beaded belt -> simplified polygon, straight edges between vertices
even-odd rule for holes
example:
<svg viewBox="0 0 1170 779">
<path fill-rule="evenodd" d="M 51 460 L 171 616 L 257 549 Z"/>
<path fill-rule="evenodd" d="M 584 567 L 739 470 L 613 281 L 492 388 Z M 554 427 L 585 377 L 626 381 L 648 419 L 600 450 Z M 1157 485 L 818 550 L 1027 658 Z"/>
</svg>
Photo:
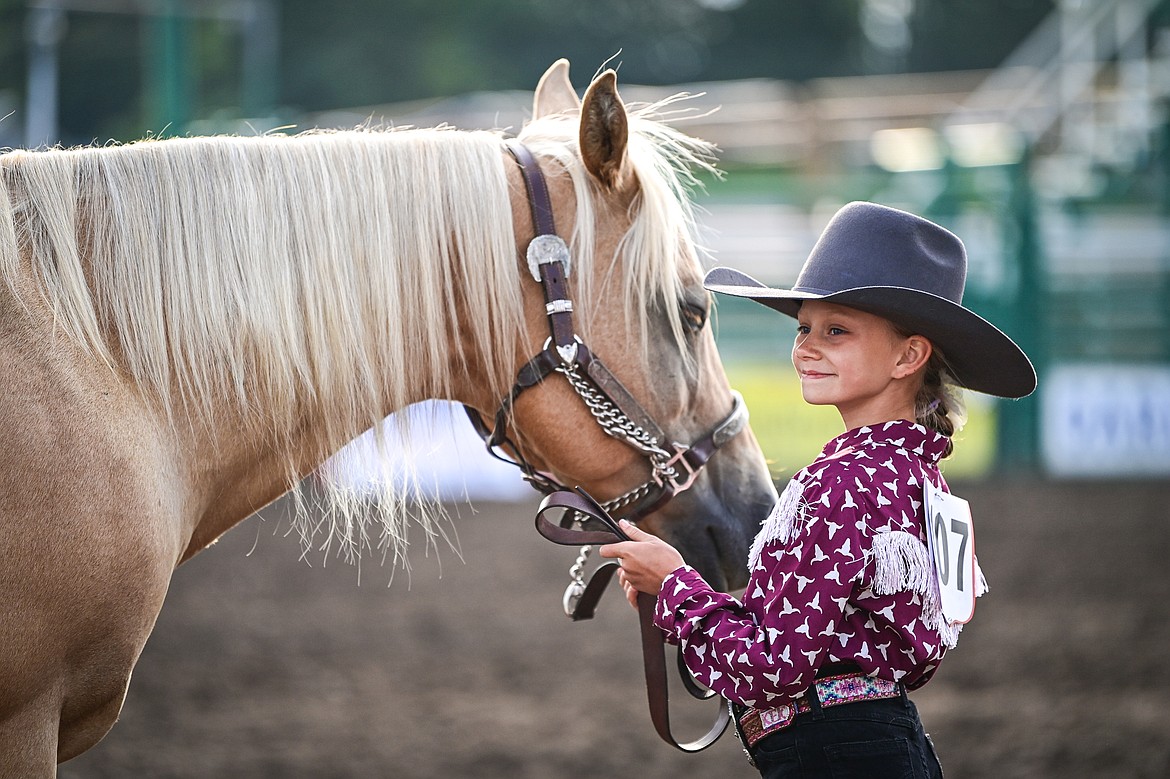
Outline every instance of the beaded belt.
<svg viewBox="0 0 1170 779">
<path fill-rule="evenodd" d="M 815 692 L 822 707 L 829 707 L 866 700 L 873 700 L 893 698 L 902 695 L 898 683 L 855 673 L 818 679 L 809 692 Z M 797 715 L 813 709 L 804 696 L 777 707 L 763 710 L 748 709 L 739 719 L 742 734 L 749 748 L 765 736 L 789 726 Z"/>
</svg>

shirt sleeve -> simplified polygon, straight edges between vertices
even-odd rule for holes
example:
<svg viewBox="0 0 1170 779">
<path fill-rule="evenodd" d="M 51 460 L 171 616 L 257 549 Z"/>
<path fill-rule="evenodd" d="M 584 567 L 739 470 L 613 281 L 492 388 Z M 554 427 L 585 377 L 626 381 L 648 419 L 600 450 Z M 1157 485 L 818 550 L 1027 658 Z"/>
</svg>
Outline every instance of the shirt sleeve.
<svg viewBox="0 0 1170 779">
<path fill-rule="evenodd" d="M 656 622 L 671 642 L 680 643 L 688 666 L 699 681 L 730 700 L 757 707 L 796 697 L 806 689 L 836 642 L 836 630 L 865 563 L 862 542 L 865 532 L 864 513 L 835 479 L 832 485 L 805 491 L 788 531 L 764 545 L 750 576 L 743 602 L 712 589 L 694 570 L 684 566 L 667 577 L 659 594 Z"/>
</svg>

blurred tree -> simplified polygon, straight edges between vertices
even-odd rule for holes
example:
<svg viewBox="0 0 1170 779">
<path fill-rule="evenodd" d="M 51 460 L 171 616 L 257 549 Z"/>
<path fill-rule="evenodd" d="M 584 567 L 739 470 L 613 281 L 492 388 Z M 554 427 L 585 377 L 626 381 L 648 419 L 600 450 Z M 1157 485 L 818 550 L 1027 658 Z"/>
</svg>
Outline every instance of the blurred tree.
<svg viewBox="0 0 1170 779">
<path fill-rule="evenodd" d="M 716 80 L 739 78 L 746 69 L 752 76 L 801 81 L 813 78 L 855 75 L 864 71 L 861 56 L 861 34 L 858 17 L 859 0 L 825 0 L 801 3 L 779 3 L 766 0 L 749 0 L 721 20 L 718 39 L 713 41 L 710 77 Z"/>
<path fill-rule="evenodd" d="M 813 2 L 778 2 L 771 0 L 438 0 L 279 0 L 280 84 L 272 103 L 285 106 L 290 113 L 449 95 L 482 89 L 530 89 L 549 63 L 562 56 L 571 59 L 579 84 L 610 58 L 626 83 L 660 84 L 753 77 L 797 80 L 868 72 L 860 15 L 868 0 L 817 0 Z M 60 122 L 65 142 L 137 137 L 149 130 L 146 75 L 153 69 L 146 23 L 137 15 L 70 10 L 60 50 Z M 994 67 L 1053 6 L 1053 0 L 899 0 L 909 7 L 910 47 L 902 59 L 909 70 L 937 70 Z M 203 18 L 190 24 L 191 116 L 241 113 L 241 42 L 238 25 Z M 23 102 L 26 50 L 24 30 L 27 2 L 0 0 L 0 97 L 18 105 Z M 187 7 L 210 7 L 208 0 L 175 0 Z"/>
<path fill-rule="evenodd" d="M 285 102 L 295 105 L 328 108 L 445 95 L 480 89 L 531 88 L 545 67 L 559 57 L 567 57 L 588 74 L 617 53 L 624 80 L 651 83 L 677 82 L 703 76 L 707 60 L 707 29 L 712 18 L 721 15 L 693 0 L 595 0 L 586 4 L 575 0 L 496 0 L 490 3 L 454 2 L 450 0 L 402 0 L 391 5 L 362 0 L 343 0 L 326 9 L 314 0 L 287 0 L 283 7 L 285 48 L 302 52 L 286 59 Z M 337 41 L 337 45 L 296 45 L 324 39 Z"/>
<path fill-rule="evenodd" d="M 21 121 L 14 113 L 23 95 L 22 85 L 26 79 L 26 52 L 23 29 L 24 15 L 23 3 L 18 0 L 0 0 L 0 147 L 19 142 L 23 137 Z"/>
<path fill-rule="evenodd" d="M 1033 29 L 1054 7 L 1055 3 L 1048 0 L 996 0 L 992 2 L 971 2 L 967 0 L 919 0 L 914 25 L 914 42 L 909 59 L 909 71 L 957 70 L 985 68 L 1000 62 L 1008 56 L 1025 35 Z"/>
</svg>

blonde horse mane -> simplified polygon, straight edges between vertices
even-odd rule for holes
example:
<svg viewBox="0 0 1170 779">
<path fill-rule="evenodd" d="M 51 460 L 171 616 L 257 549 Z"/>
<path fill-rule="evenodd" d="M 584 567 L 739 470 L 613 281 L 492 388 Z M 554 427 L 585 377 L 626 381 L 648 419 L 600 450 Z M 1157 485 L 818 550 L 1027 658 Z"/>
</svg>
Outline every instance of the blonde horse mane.
<svg viewBox="0 0 1170 779">
<path fill-rule="evenodd" d="M 252 137 L 193 137 L 92 148 L 7 153 L 0 158 L 0 273 L 11 284 L 30 271 L 59 328 L 116 371 L 128 373 L 167 423 L 196 425 L 230 402 L 240 418 L 287 452 L 290 488 L 298 479 L 288 436 L 309 418 L 321 425 L 315 445 L 322 460 L 363 429 L 380 430 L 385 398 L 397 409 L 422 397 L 450 397 L 452 368 L 474 358 L 499 369 L 491 380 L 497 397 L 509 386 L 522 326 L 521 291 L 500 135 L 488 132 L 366 129 Z M 633 227 L 624 240 L 625 310 L 645 327 L 643 312 L 663 307 L 681 344 L 682 330 L 677 310 L 679 242 L 694 236 L 688 191 L 693 165 L 708 166 L 709 147 L 643 115 L 632 115 L 629 158 L 642 189 Z M 403 564 L 412 504 L 429 542 L 442 532 L 423 484 L 386 478 L 378 496 L 358 495 L 335 483 L 325 485 L 326 522 L 313 524 L 303 510 L 294 522 L 308 549 L 318 530 L 350 558 L 371 547 Z M 575 152 L 576 117 L 536 120 L 520 136 L 536 153 L 555 156 L 573 177 L 578 206 L 573 280 L 581 311 L 594 310 L 590 288 L 594 192 Z M 456 303 L 474 312 L 482 326 L 467 334 L 456 331 Z M 370 538 L 364 520 L 371 506 L 380 520 L 377 540 Z"/>
</svg>

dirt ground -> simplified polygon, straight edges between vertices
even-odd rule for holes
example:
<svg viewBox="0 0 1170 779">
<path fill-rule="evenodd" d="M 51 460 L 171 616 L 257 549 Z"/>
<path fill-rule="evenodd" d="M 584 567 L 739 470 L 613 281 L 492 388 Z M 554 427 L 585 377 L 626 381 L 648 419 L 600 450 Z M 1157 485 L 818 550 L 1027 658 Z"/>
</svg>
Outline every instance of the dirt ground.
<svg viewBox="0 0 1170 779">
<path fill-rule="evenodd" d="M 59 769 L 65 779 L 123 778 L 464 777 L 523 779 L 558 777 L 753 777 L 732 735 L 698 756 L 679 754 L 657 740 L 646 713 L 635 616 L 613 589 L 593 623 L 572 623 L 560 614 L 560 596 L 574 552 L 542 540 L 531 527 L 536 499 L 522 504 L 479 504 L 454 519 L 465 562 L 447 549 L 437 558 L 415 549 L 411 576 L 400 571 L 387 589 L 388 570 L 366 562 L 359 587 L 356 570 L 342 563 L 301 562 L 297 540 L 278 535 L 280 506 L 240 526 L 177 572 L 165 607 L 136 671 L 120 722 L 100 745 Z M 1170 565 L 1170 483 L 952 485 L 974 505 L 980 561 L 992 587 L 962 639 L 931 684 L 914 695 L 950 777 L 1170 777 Z M 676 696 L 677 731 L 692 738 L 705 727 L 711 708 Z"/>
</svg>

